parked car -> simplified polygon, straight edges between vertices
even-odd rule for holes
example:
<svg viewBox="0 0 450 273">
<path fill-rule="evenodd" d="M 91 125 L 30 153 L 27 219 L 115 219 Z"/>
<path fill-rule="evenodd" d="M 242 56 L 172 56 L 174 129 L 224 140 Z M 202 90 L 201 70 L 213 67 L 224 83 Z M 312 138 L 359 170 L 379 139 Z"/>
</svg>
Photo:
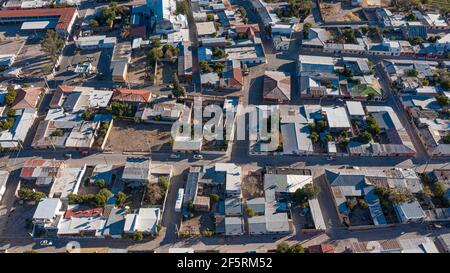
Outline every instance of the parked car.
<svg viewBox="0 0 450 273">
<path fill-rule="evenodd" d="M 193 159 L 199 160 L 203 159 L 203 156 L 198 154 L 197 154 L 193 156 Z"/>
<path fill-rule="evenodd" d="M 67 159 L 71 159 L 72 158 L 72 154 L 68 153 L 63 156 Z"/>
<path fill-rule="evenodd" d="M 81 150 L 80 153 L 80 155 L 87 156 L 85 155 L 89 155 L 89 151 L 87 150 Z"/>
<path fill-rule="evenodd" d="M 52 246 L 53 244 L 54 243 L 50 240 L 41 240 L 39 244 L 41 245 L 39 246 Z"/>
<path fill-rule="evenodd" d="M 171 153 L 170 158 L 175 159 L 176 159 L 180 158 L 180 155 L 176 154 L 172 154 Z"/>
</svg>

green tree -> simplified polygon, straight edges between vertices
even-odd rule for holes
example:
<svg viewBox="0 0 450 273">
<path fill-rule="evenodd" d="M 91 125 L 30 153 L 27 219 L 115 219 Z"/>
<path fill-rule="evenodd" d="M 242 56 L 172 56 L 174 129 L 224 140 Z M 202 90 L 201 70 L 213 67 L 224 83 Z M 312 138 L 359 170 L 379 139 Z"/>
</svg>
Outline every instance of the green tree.
<svg viewBox="0 0 450 273">
<path fill-rule="evenodd" d="M 14 118 L 16 115 L 16 110 L 11 108 L 10 108 L 7 113 L 7 117 L 12 118 Z"/>
<path fill-rule="evenodd" d="M 333 141 L 333 136 L 330 134 L 326 134 L 325 136 L 325 140 L 326 142 L 330 142 Z"/>
<path fill-rule="evenodd" d="M 277 245 L 277 253 L 289 253 L 290 249 L 290 247 L 286 242 L 282 242 Z"/>
<path fill-rule="evenodd" d="M 175 82 L 173 86 L 172 93 L 172 95 L 176 98 L 182 97 L 185 96 L 184 88 L 182 88 L 180 84 L 177 82 Z"/>
<path fill-rule="evenodd" d="M 249 218 L 256 216 L 256 214 L 254 210 L 250 208 L 248 208 L 246 209 L 247 215 Z"/>
<path fill-rule="evenodd" d="M 126 194 L 122 192 L 118 192 L 116 195 L 116 205 L 119 206 L 123 206 L 125 204 L 127 197 L 127 195 Z"/>
<path fill-rule="evenodd" d="M 101 188 L 101 189 L 106 187 L 106 183 L 104 179 L 97 179 L 95 182 L 96 185 L 100 188 Z"/>
<path fill-rule="evenodd" d="M 94 28 L 97 27 L 101 26 L 100 25 L 99 23 L 96 19 L 92 19 L 89 21 L 89 25 Z"/>
<path fill-rule="evenodd" d="M 12 86 L 10 89 L 8 86 L 7 93 L 5 96 L 5 104 L 9 106 L 11 106 L 15 100 L 17 95 L 17 93 Z"/>
<path fill-rule="evenodd" d="M 169 177 L 167 176 L 163 176 L 159 177 L 159 178 L 158 182 L 164 192 L 166 192 L 169 187 Z"/>
<path fill-rule="evenodd" d="M 211 194 L 210 197 L 211 201 L 215 203 L 216 202 L 218 202 L 220 198 L 219 195 L 215 194 Z"/>
<path fill-rule="evenodd" d="M 317 141 L 318 143 L 319 137 L 318 133 L 314 132 L 312 132 L 310 136 L 312 142 L 316 143 Z"/>
<path fill-rule="evenodd" d="M 240 6 L 242 7 L 239 7 L 239 11 L 240 13 L 243 18 L 247 17 L 247 13 L 244 7 Z"/>
<path fill-rule="evenodd" d="M 158 60 L 164 56 L 162 49 L 158 47 L 154 47 L 156 48 L 152 48 L 149 53 L 149 57 L 152 63 L 156 63 Z"/>
<path fill-rule="evenodd" d="M 358 136 L 359 141 L 365 144 L 365 143 L 369 143 L 372 139 L 372 135 L 367 131 L 362 131 L 364 132 L 361 132 Z"/>
<path fill-rule="evenodd" d="M 133 231 L 132 237 L 131 235 L 132 240 L 137 241 L 142 241 L 143 239 L 143 233 L 140 231 L 137 230 Z"/>
<path fill-rule="evenodd" d="M 155 38 L 151 39 L 151 46 L 154 48 L 159 48 L 161 46 L 161 42 L 160 38 Z"/>
<path fill-rule="evenodd" d="M 225 65 L 224 64 L 219 62 L 215 62 L 213 68 L 214 72 L 218 73 L 219 74 L 223 73 L 223 71 L 225 67 Z"/>
<path fill-rule="evenodd" d="M 305 253 L 305 251 L 304 247 L 300 244 L 296 244 L 290 247 L 290 252 L 293 253 Z"/>
<path fill-rule="evenodd" d="M 352 210 L 355 208 L 358 203 L 357 199 L 354 197 L 347 199 L 346 204 L 349 209 Z"/>
<path fill-rule="evenodd" d="M 212 72 L 212 69 L 207 61 L 201 61 L 199 64 L 200 67 L 203 73 L 207 73 Z"/>
<path fill-rule="evenodd" d="M 207 14 L 207 21 L 214 21 L 214 15 L 212 14 Z"/>
<path fill-rule="evenodd" d="M 436 97 L 436 99 L 438 103 L 441 107 L 447 107 L 449 105 L 450 101 L 450 99 L 445 95 L 440 95 Z"/>
<path fill-rule="evenodd" d="M 446 144 L 450 144 L 450 133 L 446 135 L 443 139 L 444 143 Z"/>
<path fill-rule="evenodd" d="M 64 136 L 64 132 L 63 130 L 58 128 L 59 129 L 57 129 L 51 133 L 51 136 L 56 137 L 60 137 Z"/>
<path fill-rule="evenodd" d="M 446 89 L 446 90 L 450 89 L 450 79 L 448 78 L 443 78 L 440 83 L 442 87 Z"/>
<path fill-rule="evenodd" d="M 178 1 L 176 4 L 176 14 L 180 14 L 187 15 L 190 9 L 188 2 L 184 0 L 185 1 Z"/>
<path fill-rule="evenodd" d="M 408 77 L 417 77 L 418 73 L 419 72 L 415 69 L 408 69 L 406 73 Z"/>
<path fill-rule="evenodd" d="M 212 57 L 213 56 L 214 58 L 221 59 L 226 57 L 226 56 L 225 52 L 219 47 L 215 47 L 213 51 Z"/>
</svg>

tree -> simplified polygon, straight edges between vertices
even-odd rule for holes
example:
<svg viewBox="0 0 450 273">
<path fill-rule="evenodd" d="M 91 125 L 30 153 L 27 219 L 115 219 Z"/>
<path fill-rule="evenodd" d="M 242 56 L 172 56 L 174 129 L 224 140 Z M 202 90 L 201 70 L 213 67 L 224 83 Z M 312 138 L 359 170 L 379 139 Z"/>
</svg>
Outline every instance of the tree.
<svg viewBox="0 0 450 273">
<path fill-rule="evenodd" d="M 216 202 L 218 202 L 220 198 L 219 195 L 215 194 L 211 194 L 210 197 L 211 201 L 215 203 Z"/>
<path fill-rule="evenodd" d="M 226 56 L 225 52 L 219 47 L 215 47 L 213 51 L 212 57 L 213 56 L 214 58 L 221 59 L 226 57 Z"/>
<path fill-rule="evenodd" d="M 207 21 L 214 21 L 214 15 L 212 14 L 207 14 Z"/>
<path fill-rule="evenodd" d="M 188 13 L 189 9 L 189 5 L 187 1 L 178 1 L 176 4 L 176 14 L 181 14 L 186 15 Z"/>
<path fill-rule="evenodd" d="M 441 182 L 437 182 L 433 183 L 433 191 L 436 197 L 443 197 L 446 191 L 445 185 Z"/>
<path fill-rule="evenodd" d="M 10 108 L 7 113 L 7 117 L 12 118 L 14 118 L 16 115 L 16 110 L 11 108 Z"/>
<path fill-rule="evenodd" d="M 369 143 L 372 139 L 372 135 L 367 131 L 362 131 L 364 132 L 361 132 L 358 136 L 359 141 L 365 144 L 365 143 Z"/>
<path fill-rule="evenodd" d="M 83 120 L 88 121 L 92 120 L 94 116 L 94 111 L 91 109 L 87 109 L 87 110 L 83 112 L 82 117 Z"/>
<path fill-rule="evenodd" d="M 305 251 L 304 247 L 300 244 L 296 244 L 296 245 L 290 247 L 290 253 L 305 253 Z"/>
<path fill-rule="evenodd" d="M 62 137 L 64 135 L 64 131 L 61 129 L 57 129 L 51 133 L 51 136 L 56 137 Z"/>
<path fill-rule="evenodd" d="M 183 97 L 185 95 L 184 88 L 182 88 L 180 84 L 177 82 L 175 82 L 173 86 L 172 93 L 172 95 L 176 98 Z"/>
<path fill-rule="evenodd" d="M 408 69 L 406 73 L 408 77 L 417 77 L 418 73 L 419 72 L 415 69 Z"/>
<path fill-rule="evenodd" d="M 152 63 L 156 63 L 158 60 L 164 56 L 162 49 L 158 47 L 154 47 L 156 48 L 152 48 L 149 53 L 149 57 Z"/>
<path fill-rule="evenodd" d="M 277 245 L 277 253 L 289 253 L 290 247 L 286 242 L 282 242 Z"/>
<path fill-rule="evenodd" d="M 161 187 L 164 192 L 166 192 L 169 187 L 169 177 L 167 176 L 162 176 L 160 177 L 159 178 L 158 183 Z"/>
<path fill-rule="evenodd" d="M 318 143 L 319 137 L 318 133 L 314 132 L 312 132 L 310 136 L 312 142 L 316 143 L 317 141 Z"/>
<path fill-rule="evenodd" d="M 319 120 L 316 124 L 316 129 L 318 132 L 322 132 L 326 129 L 327 125 L 327 122 L 324 120 Z"/>
<path fill-rule="evenodd" d="M 243 18 L 247 17 L 247 13 L 244 7 L 240 6 L 242 7 L 239 7 L 239 11 L 240 13 Z"/>
<path fill-rule="evenodd" d="M 293 197 L 297 204 L 306 207 L 308 200 L 315 199 L 317 198 L 319 193 L 320 193 L 320 189 L 317 185 L 313 185 L 311 182 L 310 184 L 306 184 L 303 188 L 297 189 L 294 193 Z"/>
<path fill-rule="evenodd" d="M 342 34 L 343 34 L 343 36 L 346 42 L 351 43 L 357 42 L 356 41 L 356 37 L 355 33 L 353 29 L 345 29 Z"/>
<path fill-rule="evenodd" d="M 450 89 L 450 79 L 448 78 L 443 78 L 440 83 L 442 87 L 446 89 L 446 90 Z"/>
<path fill-rule="evenodd" d="M 131 235 L 132 240 L 137 241 L 142 241 L 143 239 L 143 233 L 141 231 L 135 230 L 134 229 L 132 236 Z"/>
<path fill-rule="evenodd" d="M 171 59 L 172 58 L 176 57 L 179 53 L 179 49 L 169 44 L 167 44 L 163 46 L 162 49 L 164 56 Z"/>
<path fill-rule="evenodd" d="M 225 65 L 224 64 L 219 62 L 215 62 L 213 68 L 214 72 L 218 73 L 219 74 L 223 73 L 223 71 L 225 67 Z"/>
<path fill-rule="evenodd" d="M 127 195 L 126 194 L 122 192 L 118 192 L 116 195 L 116 205 L 119 206 L 123 206 L 125 204 L 127 197 Z"/>
<path fill-rule="evenodd" d="M 203 73 L 208 73 L 212 71 L 212 69 L 207 61 L 201 61 L 199 64 L 200 67 Z"/>
<path fill-rule="evenodd" d="M 95 19 L 91 19 L 89 22 L 89 25 L 94 28 L 98 27 L 100 26 L 99 22 Z"/>
<path fill-rule="evenodd" d="M 10 89 L 8 86 L 7 93 L 5 96 L 5 104 L 9 106 L 11 106 L 15 100 L 17 95 L 17 93 L 12 86 Z"/>
<path fill-rule="evenodd" d="M 60 54 L 62 49 L 64 46 L 64 40 L 60 38 L 58 34 L 53 30 L 51 29 L 46 32 L 41 45 L 43 51 L 48 54 L 48 55 L 52 61 L 52 62 L 56 62 Z"/>
<path fill-rule="evenodd" d="M 444 143 L 446 144 L 450 144 L 450 133 L 446 135 L 443 139 Z"/>
<path fill-rule="evenodd" d="M 356 198 L 354 197 L 347 199 L 346 204 L 349 209 L 352 210 L 355 208 L 358 203 Z"/>
<path fill-rule="evenodd" d="M 161 46 L 161 42 L 160 38 L 155 38 L 151 39 L 151 46 L 154 48 L 159 48 Z"/>
<path fill-rule="evenodd" d="M 250 218 L 255 216 L 256 214 L 254 210 L 250 208 L 248 208 L 246 209 L 247 215 L 249 218 Z"/>
<path fill-rule="evenodd" d="M 106 183 L 104 179 L 97 179 L 95 182 L 96 185 L 100 188 L 101 188 L 101 189 L 106 187 Z"/>
<path fill-rule="evenodd" d="M 325 136 L 325 140 L 326 142 L 330 142 L 333 141 L 333 136 L 330 134 L 326 134 Z"/>
<path fill-rule="evenodd" d="M 369 207 L 367 202 L 363 199 L 359 199 L 358 202 L 359 206 L 364 209 L 368 209 L 368 207 Z"/>
<path fill-rule="evenodd" d="M 441 107 L 447 107 L 449 105 L 450 101 L 450 99 L 445 95 L 440 95 L 436 97 L 436 99 L 438 103 Z"/>
</svg>

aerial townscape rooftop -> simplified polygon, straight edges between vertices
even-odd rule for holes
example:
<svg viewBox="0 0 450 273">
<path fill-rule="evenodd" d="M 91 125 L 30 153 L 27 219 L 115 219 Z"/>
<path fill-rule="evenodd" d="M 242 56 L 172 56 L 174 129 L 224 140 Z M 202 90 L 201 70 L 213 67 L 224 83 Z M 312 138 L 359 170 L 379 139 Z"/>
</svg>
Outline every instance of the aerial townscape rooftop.
<svg viewBox="0 0 450 273">
<path fill-rule="evenodd" d="M 0 251 L 14 253 L 34 252 L 169 253 L 179 255 L 209 252 L 227 253 L 450 253 L 450 2 L 446 0 L 344 0 L 127 0 L 117 1 L 91 0 L 5 0 L 0 2 Z"/>
</svg>

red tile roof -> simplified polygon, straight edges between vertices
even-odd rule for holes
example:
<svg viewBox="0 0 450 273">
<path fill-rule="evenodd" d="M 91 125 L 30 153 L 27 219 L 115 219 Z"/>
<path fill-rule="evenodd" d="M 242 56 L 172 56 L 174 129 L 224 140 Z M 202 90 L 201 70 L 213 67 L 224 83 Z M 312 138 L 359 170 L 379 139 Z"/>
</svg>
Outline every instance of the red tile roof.
<svg viewBox="0 0 450 273">
<path fill-rule="evenodd" d="M 0 10 L 0 19 L 5 18 L 28 17 L 39 17 L 58 16 L 59 18 L 57 24 L 55 28 L 57 30 L 68 30 L 69 25 L 77 10 L 76 8 L 71 7 L 69 8 L 60 8 L 38 9 L 34 9 L 4 10 Z"/>
<path fill-rule="evenodd" d="M 128 102 L 135 102 L 146 103 L 150 100 L 151 93 L 149 90 L 137 89 L 130 89 L 120 88 L 115 90 L 113 95 L 112 100 Z"/>
<path fill-rule="evenodd" d="M 63 92 L 71 92 L 75 90 L 76 88 L 76 86 L 75 86 L 59 85 L 58 88 L 58 90 L 61 90 Z"/>
<path fill-rule="evenodd" d="M 235 25 L 237 34 L 238 33 L 248 33 L 249 29 L 250 29 L 254 32 L 259 32 L 260 30 L 258 25 L 256 24 L 243 24 L 241 25 Z"/>
<path fill-rule="evenodd" d="M 321 244 L 319 245 L 313 245 L 308 247 L 308 252 L 311 253 L 334 253 L 334 248 L 332 245 L 328 244 Z"/>
<path fill-rule="evenodd" d="M 236 68 L 234 68 L 233 71 L 233 76 L 231 84 L 234 85 L 239 85 L 243 86 L 244 84 L 242 73 L 240 69 Z"/>
<path fill-rule="evenodd" d="M 21 89 L 17 90 L 17 94 L 16 98 L 13 103 L 12 106 L 13 110 L 14 109 L 35 108 L 39 100 L 40 95 L 43 91 L 41 87 L 35 87 L 31 88 Z"/>
<path fill-rule="evenodd" d="M 93 217 L 98 216 L 103 214 L 104 208 L 77 208 L 79 209 L 68 210 L 65 212 L 64 217 L 66 219 L 74 217 L 76 218 L 81 217 Z"/>
</svg>

